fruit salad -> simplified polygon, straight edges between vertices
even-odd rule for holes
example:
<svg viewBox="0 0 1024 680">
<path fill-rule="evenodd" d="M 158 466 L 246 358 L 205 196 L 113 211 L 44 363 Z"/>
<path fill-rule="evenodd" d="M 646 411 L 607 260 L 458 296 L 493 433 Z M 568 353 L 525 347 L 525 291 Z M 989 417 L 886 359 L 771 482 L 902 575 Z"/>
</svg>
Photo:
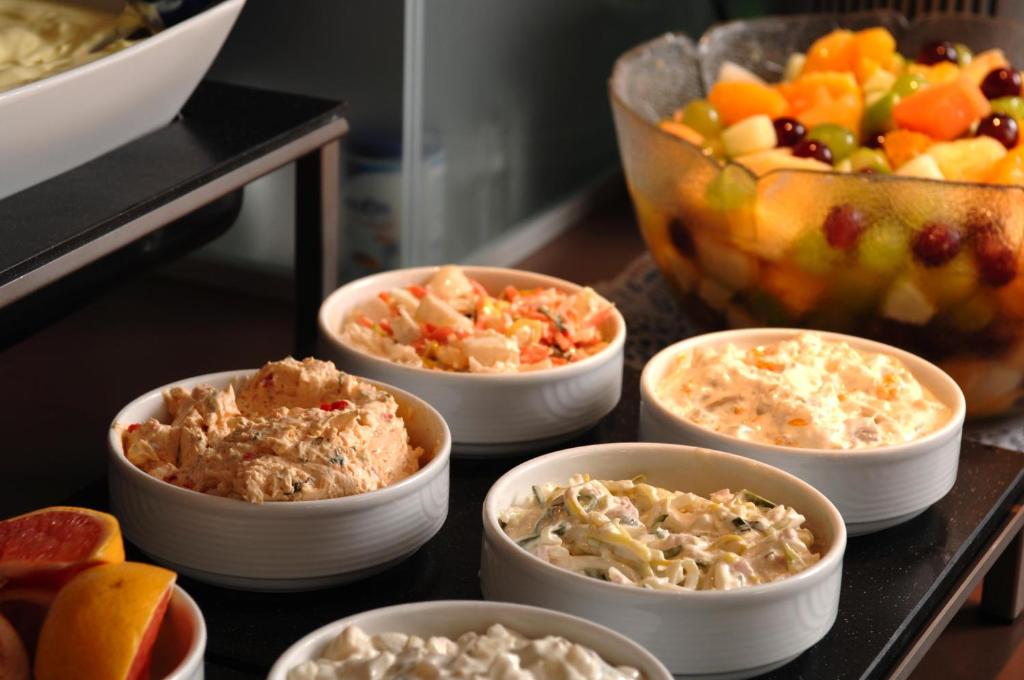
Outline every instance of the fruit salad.
<svg viewBox="0 0 1024 680">
<path fill-rule="evenodd" d="M 743 66 L 725 61 L 703 97 L 686 99 L 694 88 L 676 88 L 659 71 L 667 60 L 685 61 L 669 48 L 678 36 L 664 37 L 622 57 L 612 78 L 612 100 L 627 179 L 641 229 L 657 263 L 673 287 L 688 300 L 696 299 L 732 326 L 769 325 L 820 328 L 849 332 L 905 347 L 943 366 L 964 388 L 971 416 L 993 415 L 1020 408 L 1024 390 L 1024 282 L 1020 244 L 1024 233 L 1024 146 L 1019 128 L 1024 120 L 1021 74 L 1001 49 L 978 51 L 954 41 L 929 43 L 913 53 L 900 54 L 895 37 L 883 27 L 853 31 L 839 28 L 815 39 L 804 52 L 789 55 L 781 82 L 767 82 Z M 667 91 L 676 92 L 681 101 L 668 103 Z"/>
</svg>

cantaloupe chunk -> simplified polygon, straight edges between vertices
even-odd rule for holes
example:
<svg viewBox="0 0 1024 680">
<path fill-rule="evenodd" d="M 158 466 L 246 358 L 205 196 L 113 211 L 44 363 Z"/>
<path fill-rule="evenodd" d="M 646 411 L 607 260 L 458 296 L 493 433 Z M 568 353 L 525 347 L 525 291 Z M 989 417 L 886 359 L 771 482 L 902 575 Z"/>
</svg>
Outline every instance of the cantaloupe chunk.
<svg viewBox="0 0 1024 680">
<path fill-rule="evenodd" d="M 882 27 L 874 27 L 857 31 L 853 37 L 857 57 L 870 59 L 880 64 L 887 64 L 896 50 L 896 40 L 888 30 Z"/>
<path fill-rule="evenodd" d="M 691 143 L 697 146 L 702 146 L 704 140 L 704 136 L 692 128 L 682 123 L 670 120 L 664 120 L 659 123 L 659 127 L 673 135 Z"/>
<path fill-rule="evenodd" d="M 789 107 L 785 97 L 773 88 L 766 85 L 750 82 L 732 81 L 730 82 L 719 82 L 714 85 L 708 95 L 708 99 L 719 113 L 725 126 L 730 126 L 750 116 L 762 114 L 774 119 L 786 114 Z"/>
<path fill-rule="evenodd" d="M 922 76 L 927 80 L 929 84 L 938 84 L 950 82 L 957 79 L 962 75 L 961 70 L 957 65 L 947 61 L 932 65 L 928 65 L 915 63 L 908 65 L 907 70 L 909 74 Z"/>
<path fill-rule="evenodd" d="M 962 77 L 952 82 L 933 85 L 924 88 L 898 102 L 893 110 L 893 121 L 900 127 L 924 133 L 936 139 L 946 141 L 954 139 L 968 131 L 972 123 L 990 112 L 991 106 L 977 85 L 968 79 Z"/>
<path fill-rule="evenodd" d="M 765 291 L 777 297 L 788 310 L 797 317 L 813 310 L 827 287 L 826 279 L 807 273 L 792 266 L 771 264 L 763 264 L 761 271 L 760 287 Z"/>
<path fill-rule="evenodd" d="M 845 127 L 850 130 L 859 130 L 861 126 L 861 120 L 863 113 L 863 101 L 859 95 L 847 94 L 816 105 L 796 115 L 797 119 L 806 126 L 810 128 L 823 123 L 834 123 Z"/>
<path fill-rule="evenodd" d="M 857 48 L 854 33 L 844 29 L 837 29 L 817 39 L 806 52 L 806 58 L 803 69 L 803 73 L 819 71 L 845 71 L 849 70 L 856 55 Z"/>
<path fill-rule="evenodd" d="M 924 152 L 936 142 L 932 138 L 925 134 L 908 130 L 893 130 L 885 135 L 883 148 L 893 168 L 899 168 Z"/>
<path fill-rule="evenodd" d="M 985 179 L 987 182 L 1003 184 L 1024 184 L 1024 147 L 1018 145 L 992 166 Z"/>
</svg>

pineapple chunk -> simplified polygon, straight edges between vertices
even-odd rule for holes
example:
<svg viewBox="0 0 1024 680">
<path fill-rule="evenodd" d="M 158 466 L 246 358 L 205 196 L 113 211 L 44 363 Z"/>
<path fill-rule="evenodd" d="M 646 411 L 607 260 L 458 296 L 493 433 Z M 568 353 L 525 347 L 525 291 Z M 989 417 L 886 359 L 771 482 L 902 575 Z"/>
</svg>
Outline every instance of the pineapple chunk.
<svg viewBox="0 0 1024 680">
<path fill-rule="evenodd" d="M 882 305 L 882 313 L 885 317 L 902 322 L 915 325 L 924 325 L 936 314 L 936 308 L 921 289 L 912 281 L 908 278 L 901 278 L 894 283 L 887 293 Z"/>
<path fill-rule="evenodd" d="M 880 67 L 873 72 L 871 76 L 863 83 L 862 88 L 865 95 L 869 98 L 873 95 L 880 96 L 889 91 L 895 83 L 897 76 L 893 73 Z M 870 101 L 865 104 L 871 105 Z"/>
<path fill-rule="evenodd" d="M 783 80 L 787 82 L 795 80 L 798 78 L 803 70 L 806 59 L 806 55 L 803 53 L 796 52 L 790 54 L 787 60 L 784 72 Z"/>
<path fill-rule="evenodd" d="M 793 169 L 827 171 L 832 171 L 832 166 L 812 158 L 797 157 L 792 155 L 791 149 L 785 148 L 775 148 L 767 150 L 740 155 L 733 160 L 737 163 L 743 165 L 756 175 L 761 176 L 773 170 L 784 169 Z"/>
<path fill-rule="evenodd" d="M 748 82 L 760 84 L 765 84 L 764 80 L 749 70 L 731 61 L 724 61 L 720 66 L 716 82 Z"/>
<path fill-rule="evenodd" d="M 731 157 L 735 157 L 750 153 L 772 149 L 776 146 L 777 138 L 772 121 L 767 115 L 761 114 L 749 117 L 729 127 L 723 131 L 721 137 L 726 153 Z"/>
<path fill-rule="evenodd" d="M 900 167 L 895 174 L 899 175 L 939 180 L 946 179 L 935 159 L 926 152 L 917 156 Z"/>
<path fill-rule="evenodd" d="M 994 164 L 1006 155 L 1007 150 L 1001 143 L 988 136 L 977 137 L 935 144 L 929 147 L 926 153 L 934 159 L 945 179 L 953 181 L 983 182 Z"/>
<path fill-rule="evenodd" d="M 741 251 L 734 245 L 697 231 L 693 235 L 699 263 L 703 273 L 712 277 L 732 290 L 746 289 L 755 283 L 758 277 L 758 263 L 756 259 Z"/>
</svg>

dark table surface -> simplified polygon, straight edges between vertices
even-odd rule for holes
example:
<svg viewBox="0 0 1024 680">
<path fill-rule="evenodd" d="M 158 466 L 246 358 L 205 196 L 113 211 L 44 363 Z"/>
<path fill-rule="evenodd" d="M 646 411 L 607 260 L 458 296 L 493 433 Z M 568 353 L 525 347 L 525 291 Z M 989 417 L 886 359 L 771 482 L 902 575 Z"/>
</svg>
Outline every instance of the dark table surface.
<svg viewBox="0 0 1024 680">
<path fill-rule="evenodd" d="M 837 621 L 825 639 L 794 661 L 765 678 L 884 678 L 1012 511 L 1010 506 L 1024 495 L 1024 454 L 971 443 L 964 443 L 956 485 L 944 499 L 910 522 L 870 536 L 850 538 L 845 556 L 842 592 Z M 492 482 L 523 459 L 480 461 L 455 459 L 452 466 L 450 514 L 442 530 L 414 556 L 386 572 L 347 586 L 299 594 L 267 594 L 226 590 L 182 577 L 179 582 L 201 606 L 208 626 L 207 677 L 211 680 L 262 679 L 276 658 L 296 640 L 320 626 L 353 613 L 388 605 L 421 600 L 481 598 L 478 575 L 482 528 L 481 505 Z M 627 368 L 622 401 L 612 414 L 571 445 L 635 440 L 638 420 L 638 373 Z M 105 488 L 97 485 L 75 502 L 95 506 L 105 505 Z"/>
</svg>

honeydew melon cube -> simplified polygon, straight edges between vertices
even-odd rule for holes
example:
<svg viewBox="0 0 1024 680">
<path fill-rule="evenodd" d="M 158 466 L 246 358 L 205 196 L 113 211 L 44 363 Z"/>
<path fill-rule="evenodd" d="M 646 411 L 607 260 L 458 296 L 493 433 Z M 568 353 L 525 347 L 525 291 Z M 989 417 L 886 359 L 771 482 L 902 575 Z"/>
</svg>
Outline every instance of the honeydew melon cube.
<svg viewBox="0 0 1024 680">
<path fill-rule="evenodd" d="M 927 153 L 923 153 L 902 165 L 895 173 L 897 175 L 939 180 L 946 179 L 935 159 Z"/>
<path fill-rule="evenodd" d="M 762 114 L 746 118 L 724 130 L 721 137 L 726 153 L 731 157 L 736 157 L 760 151 L 772 149 L 776 146 L 777 138 L 772 120 L 766 115 Z"/>
</svg>

